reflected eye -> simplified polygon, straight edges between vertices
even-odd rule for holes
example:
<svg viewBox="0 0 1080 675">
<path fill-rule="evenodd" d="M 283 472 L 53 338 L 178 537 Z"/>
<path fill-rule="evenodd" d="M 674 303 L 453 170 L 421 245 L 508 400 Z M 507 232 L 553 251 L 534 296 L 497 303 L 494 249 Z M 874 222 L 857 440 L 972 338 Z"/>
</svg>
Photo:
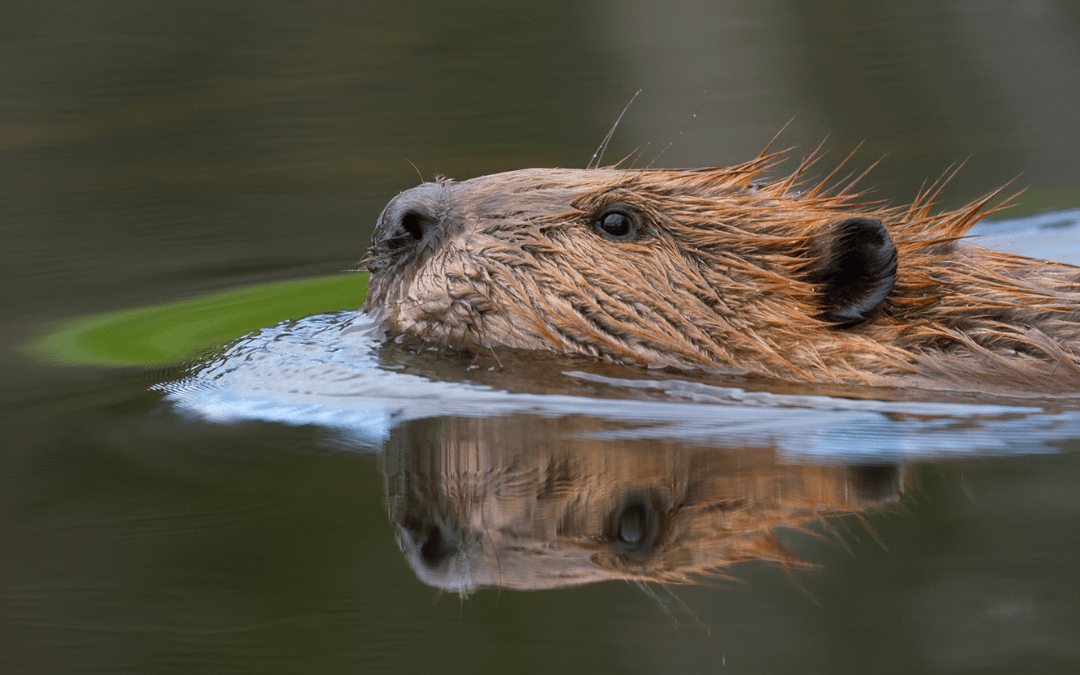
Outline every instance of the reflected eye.
<svg viewBox="0 0 1080 675">
<path fill-rule="evenodd" d="M 644 539 L 649 528 L 650 515 L 648 506 L 643 502 L 638 501 L 626 505 L 618 514 L 616 518 L 616 535 L 619 541 L 632 548 L 639 546 Z"/>
<path fill-rule="evenodd" d="M 614 241 L 626 241 L 635 237 L 640 229 L 637 214 L 625 207 L 610 207 L 601 213 L 595 224 L 596 231 L 608 239 Z"/>
<path fill-rule="evenodd" d="M 613 544 L 620 555 L 635 558 L 648 556 L 656 546 L 660 538 L 662 526 L 661 518 L 654 496 L 647 492 L 635 492 L 625 496 L 617 509 L 612 515 L 608 525 L 608 538 Z"/>
</svg>

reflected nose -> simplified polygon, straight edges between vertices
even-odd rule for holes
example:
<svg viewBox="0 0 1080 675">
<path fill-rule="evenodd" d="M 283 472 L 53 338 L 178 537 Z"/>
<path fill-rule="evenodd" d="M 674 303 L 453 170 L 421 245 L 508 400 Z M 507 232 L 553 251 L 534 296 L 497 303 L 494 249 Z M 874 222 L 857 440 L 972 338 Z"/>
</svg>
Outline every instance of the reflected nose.
<svg viewBox="0 0 1080 675">
<path fill-rule="evenodd" d="M 448 538 L 439 525 L 418 518 L 409 518 L 402 524 L 408 535 L 409 542 L 419 553 L 421 558 L 426 566 L 434 569 L 442 566 L 444 562 L 459 552 L 458 546 Z"/>
</svg>

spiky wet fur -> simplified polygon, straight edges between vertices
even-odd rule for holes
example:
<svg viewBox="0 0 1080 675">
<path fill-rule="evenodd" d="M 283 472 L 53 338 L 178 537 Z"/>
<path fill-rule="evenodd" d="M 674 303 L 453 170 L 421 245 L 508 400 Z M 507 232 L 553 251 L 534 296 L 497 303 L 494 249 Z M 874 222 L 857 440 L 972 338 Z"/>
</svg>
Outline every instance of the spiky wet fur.
<svg viewBox="0 0 1080 675">
<path fill-rule="evenodd" d="M 834 191 L 824 188 L 832 177 L 804 191 L 799 183 L 813 156 L 785 179 L 756 184 L 784 153 L 765 154 L 735 167 L 674 170 L 530 169 L 479 177 L 461 182 L 442 179 L 402 193 L 384 210 L 367 263 L 372 273 L 365 310 L 381 318 L 392 332 L 450 347 L 542 349 L 623 362 L 753 373 L 787 380 L 1000 391 L 1063 391 L 1080 389 L 1080 305 L 1079 268 L 981 248 L 961 239 L 984 216 L 995 193 L 954 211 L 931 212 L 948 177 L 921 193 L 910 206 L 898 208 L 863 202 L 850 181 Z M 896 285 L 870 321 L 840 329 L 819 318 L 818 289 L 808 282 L 830 225 L 853 215 L 881 219 L 896 244 L 899 260 Z M 624 243 L 603 239 L 593 227 L 600 211 L 615 203 L 629 204 L 641 215 L 645 235 Z M 380 238 L 405 209 L 421 209 L 440 220 L 419 245 L 405 252 Z"/>
</svg>

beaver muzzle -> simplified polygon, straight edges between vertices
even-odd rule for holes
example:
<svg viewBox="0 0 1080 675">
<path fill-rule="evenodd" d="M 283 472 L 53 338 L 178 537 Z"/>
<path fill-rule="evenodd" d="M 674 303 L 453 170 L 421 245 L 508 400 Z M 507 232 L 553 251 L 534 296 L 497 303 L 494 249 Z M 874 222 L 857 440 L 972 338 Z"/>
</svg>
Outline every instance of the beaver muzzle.
<svg viewBox="0 0 1080 675">
<path fill-rule="evenodd" d="M 409 262 L 440 245 L 448 225 L 450 190 L 448 186 L 437 184 L 424 184 L 403 193 L 389 204 L 380 217 L 373 235 L 371 254 L 367 264 L 369 271 L 375 272 L 383 268 L 392 259 Z"/>
</svg>

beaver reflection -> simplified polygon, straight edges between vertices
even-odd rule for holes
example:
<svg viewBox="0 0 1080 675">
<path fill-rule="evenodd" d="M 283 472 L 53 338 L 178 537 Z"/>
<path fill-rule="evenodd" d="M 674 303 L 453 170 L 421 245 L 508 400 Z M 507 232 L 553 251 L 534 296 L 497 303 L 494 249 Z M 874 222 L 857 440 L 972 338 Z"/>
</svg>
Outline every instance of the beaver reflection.
<svg viewBox="0 0 1080 675">
<path fill-rule="evenodd" d="M 587 418 L 561 419 L 512 416 L 481 419 L 443 418 L 407 422 L 393 432 L 383 453 L 388 509 L 402 552 L 419 578 L 428 585 L 463 593 L 489 586 L 519 589 L 546 589 L 612 579 L 692 583 L 717 575 L 727 565 L 756 559 L 790 564 L 798 560 L 772 535 L 775 527 L 798 527 L 823 516 L 856 512 L 898 500 L 903 476 L 899 467 L 798 466 L 776 463 L 773 452 L 763 448 L 709 448 L 652 440 L 602 440 L 603 432 L 613 430 L 612 423 Z"/>
</svg>

